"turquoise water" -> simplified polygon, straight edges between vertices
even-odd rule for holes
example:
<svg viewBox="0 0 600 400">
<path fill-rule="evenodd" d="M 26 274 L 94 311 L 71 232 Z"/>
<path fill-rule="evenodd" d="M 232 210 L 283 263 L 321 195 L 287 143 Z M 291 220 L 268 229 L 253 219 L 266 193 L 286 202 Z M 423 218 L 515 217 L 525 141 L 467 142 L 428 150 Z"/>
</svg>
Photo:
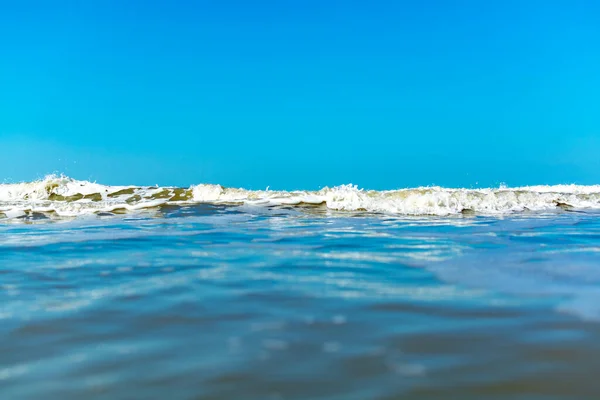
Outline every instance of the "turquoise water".
<svg viewBox="0 0 600 400">
<path fill-rule="evenodd" d="M 596 211 L 547 211 L 498 216 L 459 215 L 413 217 L 330 210 L 323 206 L 179 205 L 164 204 L 157 208 L 122 214 L 101 213 L 69 219 L 49 219 L 35 212 L 0 222 L 0 397 L 8 399 L 125 399 L 142 398 L 207 399 L 599 399 L 600 383 L 595 375 L 600 366 L 600 217 Z"/>
</svg>

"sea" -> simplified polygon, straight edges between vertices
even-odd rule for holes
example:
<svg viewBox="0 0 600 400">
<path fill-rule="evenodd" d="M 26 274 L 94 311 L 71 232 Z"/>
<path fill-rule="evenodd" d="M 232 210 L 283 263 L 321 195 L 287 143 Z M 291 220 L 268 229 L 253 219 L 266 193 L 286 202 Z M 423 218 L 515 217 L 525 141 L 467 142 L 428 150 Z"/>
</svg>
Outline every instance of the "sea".
<svg viewBox="0 0 600 400">
<path fill-rule="evenodd" d="M 108 186 L 61 176 L 49 176 L 35 182 L 0 184 L 0 399 L 386 399 L 523 399 L 600 399 L 600 339 L 600 186 L 573 185 L 455 189 L 429 187 L 383 191 L 364 190 L 348 185 L 312 191 L 255 191 L 204 184 L 187 187 Z"/>
</svg>

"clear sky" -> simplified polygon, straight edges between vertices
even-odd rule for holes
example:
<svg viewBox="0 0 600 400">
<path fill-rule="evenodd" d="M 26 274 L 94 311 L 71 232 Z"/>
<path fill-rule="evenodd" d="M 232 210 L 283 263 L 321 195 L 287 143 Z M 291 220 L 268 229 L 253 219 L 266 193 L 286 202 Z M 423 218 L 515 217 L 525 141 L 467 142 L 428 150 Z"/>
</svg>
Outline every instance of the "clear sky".
<svg viewBox="0 0 600 400">
<path fill-rule="evenodd" d="M 0 181 L 31 180 L 53 172 L 109 184 L 182 185 L 205 182 L 250 188 L 306 189 L 349 183 L 376 189 L 429 185 L 461 187 L 563 183 L 600 184 L 600 3 L 596 1 L 517 0 L 497 1 L 334 1 L 320 0 L 226 1 L 18 1 L 0 0 Z"/>
</svg>

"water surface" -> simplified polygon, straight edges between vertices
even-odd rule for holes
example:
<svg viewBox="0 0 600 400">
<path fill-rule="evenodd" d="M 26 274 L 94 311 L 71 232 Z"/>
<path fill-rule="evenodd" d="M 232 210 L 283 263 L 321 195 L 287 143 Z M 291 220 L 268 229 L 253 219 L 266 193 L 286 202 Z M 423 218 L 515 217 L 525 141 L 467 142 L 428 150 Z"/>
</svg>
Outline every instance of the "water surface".
<svg viewBox="0 0 600 400">
<path fill-rule="evenodd" d="M 600 292 L 600 214 L 594 211 L 553 211 L 494 216 L 463 215 L 414 217 L 330 210 L 322 206 L 162 205 L 158 208 L 116 215 L 98 214 L 70 219 L 48 219 L 43 214 L 29 213 L 0 223 L 0 397 L 9 399 L 130 399 L 134 398 L 221 399 L 600 399 Z"/>
</svg>

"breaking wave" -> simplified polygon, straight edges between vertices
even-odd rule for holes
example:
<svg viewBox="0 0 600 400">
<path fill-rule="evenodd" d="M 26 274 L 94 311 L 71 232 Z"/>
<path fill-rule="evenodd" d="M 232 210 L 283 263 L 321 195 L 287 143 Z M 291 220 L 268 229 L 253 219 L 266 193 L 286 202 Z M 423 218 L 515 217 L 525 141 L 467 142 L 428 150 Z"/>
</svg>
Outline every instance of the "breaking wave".
<svg viewBox="0 0 600 400">
<path fill-rule="evenodd" d="M 517 213 L 527 211 L 545 211 L 565 209 L 600 209 L 600 185 L 586 186 L 573 185 L 533 186 L 515 188 L 453 189 L 434 187 L 380 191 L 360 189 L 352 185 L 345 185 L 313 191 L 295 191 L 247 190 L 239 188 L 226 188 L 219 185 L 201 184 L 187 188 L 167 187 L 108 186 L 61 176 L 49 176 L 39 181 L 13 184 L 0 184 L 0 219 L 11 219 L 38 213 L 50 216 L 67 217 L 104 213 L 122 213 L 162 206 L 166 204 L 190 204 L 201 203 L 224 204 L 240 204 L 262 206 L 320 205 L 332 210 L 347 211 L 360 211 L 401 215 L 432 215 L 443 216 L 469 213 L 491 215 Z"/>
</svg>

